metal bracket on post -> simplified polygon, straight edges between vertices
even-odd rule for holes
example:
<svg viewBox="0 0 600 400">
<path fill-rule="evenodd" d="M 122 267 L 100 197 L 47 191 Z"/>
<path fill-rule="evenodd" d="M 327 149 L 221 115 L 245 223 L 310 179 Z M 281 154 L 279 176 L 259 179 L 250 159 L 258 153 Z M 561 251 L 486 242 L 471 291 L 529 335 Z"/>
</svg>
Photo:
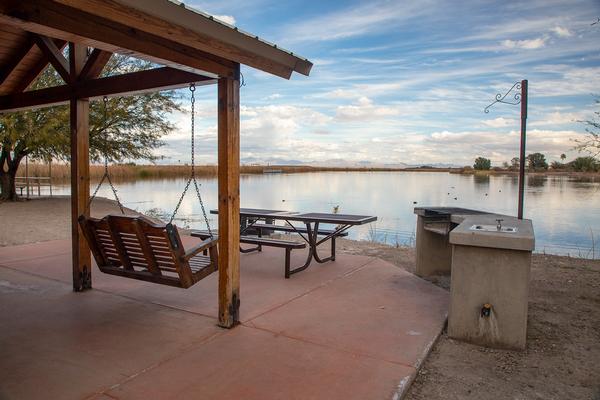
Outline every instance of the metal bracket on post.
<svg viewBox="0 0 600 400">
<path fill-rule="evenodd" d="M 519 184 L 518 207 L 518 218 L 523 220 L 524 196 L 525 164 L 526 140 L 526 125 L 528 101 L 528 80 L 524 80 L 515 83 L 504 95 L 500 93 L 496 95 L 494 101 L 484 108 L 484 112 L 487 114 L 492 106 L 497 103 L 502 103 L 512 105 L 516 105 L 521 104 L 521 132 L 519 164 Z M 508 95 L 515 90 L 512 100 L 506 100 L 507 97 L 512 98 Z"/>
</svg>

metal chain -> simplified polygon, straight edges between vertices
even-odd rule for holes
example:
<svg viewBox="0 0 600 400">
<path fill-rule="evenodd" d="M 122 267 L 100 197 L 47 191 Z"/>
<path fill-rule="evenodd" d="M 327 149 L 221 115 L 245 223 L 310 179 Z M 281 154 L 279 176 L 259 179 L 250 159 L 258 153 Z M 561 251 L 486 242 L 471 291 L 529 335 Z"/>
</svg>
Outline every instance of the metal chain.
<svg viewBox="0 0 600 400">
<path fill-rule="evenodd" d="M 191 83 L 189 88 L 191 93 L 191 167 L 190 176 L 187 181 L 184 189 L 175 209 L 170 217 L 169 224 L 172 224 L 191 183 L 193 181 L 197 197 L 199 201 L 208 232 L 210 237 L 213 238 L 213 234 L 210 226 L 205 208 L 200 192 L 198 183 L 196 179 L 195 170 L 195 97 L 194 93 L 196 88 L 194 83 Z"/>
<path fill-rule="evenodd" d="M 121 202 L 118 196 L 116 188 L 114 186 L 110 177 L 108 165 L 108 154 L 106 140 L 105 142 L 103 151 L 104 155 L 104 173 L 99 183 L 95 189 L 88 203 L 87 211 L 90 211 L 91 205 L 104 181 L 107 180 L 116 201 L 119 207 L 122 214 L 125 214 L 124 207 Z M 105 95 L 103 98 L 103 117 L 105 124 L 108 119 L 107 107 L 108 99 Z"/>
</svg>

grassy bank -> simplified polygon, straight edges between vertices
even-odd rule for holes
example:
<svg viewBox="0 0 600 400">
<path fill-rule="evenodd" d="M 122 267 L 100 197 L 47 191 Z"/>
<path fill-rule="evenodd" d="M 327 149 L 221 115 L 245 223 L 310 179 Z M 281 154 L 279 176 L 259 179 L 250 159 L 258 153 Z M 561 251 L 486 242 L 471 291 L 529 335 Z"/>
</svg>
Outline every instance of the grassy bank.
<svg viewBox="0 0 600 400">
<path fill-rule="evenodd" d="M 581 172 L 569 170 L 548 170 L 544 171 L 526 171 L 527 176 L 565 176 L 585 179 L 587 178 L 595 180 L 596 179 L 600 179 L 600 172 Z M 448 169 L 449 173 L 480 176 L 503 175 L 509 175 L 518 176 L 519 170 L 498 169 L 482 170 L 478 170 L 463 168 Z"/>
<path fill-rule="evenodd" d="M 353 168 L 282 165 L 273 166 L 253 165 L 243 165 L 239 168 L 242 174 L 286 173 L 337 172 L 378 172 L 385 171 L 408 172 L 442 172 L 482 176 L 493 175 L 517 175 L 518 171 L 496 169 L 483 171 L 463 168 Z M 159 179 L 174 179 L 189 176 L 190 167 L 186 165 L 142 165 L 120 164 L 109 166 L 111 176 L 116 180 Z M 70 179 L 70 164 L 53 164 L 50 171 L 48 164 L 30 163 L 27 168 L 29 177 L 47 177 L 51 175 L 53 179 L 58 181 Z M 557 171 L 550 170 L 539 172 L 526 172 L 532 176 L 566 176 L 582 178 L 600 179 L 600 173 L 567 171 L 563 170 Z M 197 176 L 211 177 L 217 175 L 217 165 L 202 165 L 196 167 Z M 90 165 L 90 176 L 92 180 L 101 178 L 105 168 L 101 165 Z M 27 171 L 23 163 L 18 172 L 18 176 L 25 176 Z"/>
<path fill-rule="evenodd" d="M 186 165 L 113 165 L 109 166 L 110 176 L 117 180 L 156 179 L 174 179 L 188 176 L 190 172 L 190 167 Z M 279 172 L 284 173 L 302 173 L 336 171 L 348 172 L 355 171 L 373 172 L 378 171 L 403 171 L 399 169 L 385 168 L 345 168 L 300 166 L 280 166 L 242 165 L 239 170 L 244 174 L 258 174 Z M 70 164 L 53 164 L 51 168 L 51 175 L 54 180 L 70 179 Z M 29 163 L 28 168 L 28 176 L 33 177 L 46 177 L 50 175 L 50 170 L 48 164 Z M 217 165 L 202 165 L 196 167 L 196 175 L 208 177 L 217 175 Z M 95 179 L 101 178 L 105 168 L 101 165 L 90 165 L 90 178 Z M 18 176 L 25 176 L 26 172 L 25 166 L 23 164 L 18 172 Z"/>
</svg>

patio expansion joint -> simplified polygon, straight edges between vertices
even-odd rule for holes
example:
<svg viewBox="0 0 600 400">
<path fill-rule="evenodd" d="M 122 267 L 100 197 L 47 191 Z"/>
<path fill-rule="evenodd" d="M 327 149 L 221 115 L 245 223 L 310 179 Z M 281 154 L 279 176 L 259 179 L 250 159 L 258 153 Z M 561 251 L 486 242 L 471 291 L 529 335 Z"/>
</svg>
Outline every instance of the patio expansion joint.
<svg viewBox="0 0 600 400">
<path fill-rule="evenodd" d="M 114 395 L 109 394 L 108 392 L 112 391 L 144 374 L 153 370 L 187 353 L 192 349 L 196 347 L 202 346 L 223 335 L 230 331 L 227 329 L 221 329 L 220 331 L 201 339 L 195 341 L 191 341 L 188 345 L 176 350 L 168 356 L 120 380 L 115 383 L 100 390 L 85 398 L 84 400 L 92 400 L 95 396 L 102 395 L 118 400 L 119 398 Z"/>
<path fill-rule="evenodd" d="M 199 316 L 215 320 L 217 319 L 213 316 L 185 309 L 179 308 L 158 302 L 152 301 L 146 301 L 122 294 L 103 289 L 92 287 L 92 290 L 106 294 L 112 295 L 126 299 L 132 301 L 143 304 L 150 304 L 161 307 L 176 311 L 187 313 L 197 316 Z M 59 283 L 69 286 L 69 283 L 63 280 L 46 276 L 28 271 L 24 271 L 20 269 L 0 264 L 0 268 L 4 268 L 13 271 L 26 275 L 34 276 L 38 278 L 45 279 Z"/>
<path fill-rule="evenodd" d="M 250 318 L 243 323 L 245 324 L 250 323 L 254 320 L 268 313 L 276 310 L 288 304 L 313 292 L 332 283 L 333 282 L 344 278 L 351 275 L 360 270 L 361 270 L 378 259 L 374 257 L 369 257 L 370 259 L 366 262 L 346 272 L 332 278 L 313 287 L 302 293 L 295 296 L 290 299 L 276 305 Z"/>
<path fill-rule="evenodd" d="M 255 326 L 257 325 L 247 325 L 246 323 L 242 323 L 243 326 L 261 331 L 270 333 L 276 336 L 279 336 L 287 338 L 291 340 L 314 345 L 320 347 L 349 354 L 355 357 L 361 357 L 406 367 L 416 371 L 415 366 L 397 361 L 378 357 L 371 355 L 367 353 L 354 351 L 313 341 L 302 337 L 294 336 L 284 333 L 270 330 L 266 328 Z"/>
<path fill-rule="evenodd" d="M 52 278 L 45 275 L 38 274 L 28 271 L 24 271 L 20 269 L 0 264 L 0 268 L 2 268 L 16 272 L 20 273 L 24 275 L 34 276 L 35 277 L 67 285 L 68 284 L 64 281 L 56 278 Z"/>
<path fill-rule="evenodd" d="M 17 262 L 17 263 L 21 262 L 37 260 L 44 258 L 59 256 L 64 255 L 71 254 L 71 253 L 70 249 L 69 251 L 62 251 L 57 253 L 47 254 L 42 255 L 38 256 L 19 258 L 4 260 L 3 262 L 7 262 L 13 263 Z M 31 243 L 34 244 L 45 243 L 43 242 L 39 242 L 35 243 Z"/>
</svg>

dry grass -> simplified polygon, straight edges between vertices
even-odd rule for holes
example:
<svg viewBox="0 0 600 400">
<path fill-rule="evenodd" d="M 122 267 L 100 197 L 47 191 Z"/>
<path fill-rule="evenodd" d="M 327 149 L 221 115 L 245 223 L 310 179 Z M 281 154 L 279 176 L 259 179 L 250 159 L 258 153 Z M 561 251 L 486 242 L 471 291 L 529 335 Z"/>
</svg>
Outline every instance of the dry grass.
<svg viewBox="0 0 600 400">
<path fill-rule="evenodd" d="M 174 179 L 188 176 L 190 169 L 189 165 L 136 165 L 122 164 L 109 166 L 110 176 L 116 180 L 151 179 Z M 279 171 L 283 173 L 298 173 L 332 171 L 393 171 L 393 169 L 379 168 L 336 168 L 301 166 L 271 166 L 251 165 L 253 166 L 242 165 L 240 171 L 244 174 L 261 174 L 271 171 Z M 70 178 L 70 164 L 52 164 L 52 168 L 51 175 L 54 181 L 67 180 Z M 49 168 L 47 164 L 31 163 L 28 166 L 28 175 L 31 177 L 45 177 L 49 176 Z M 196 167 L 196 173 L 200 176 L 217 176 L 217 166 L 213 165 L 202 165 Z M 91 179 L 100 179 L 104 172 L 103 165 L 90 165 L 90 175 Z M 25 176 L 25 165 L 22 165 L 18 172 L 18 176 Z"/>
</svg>

